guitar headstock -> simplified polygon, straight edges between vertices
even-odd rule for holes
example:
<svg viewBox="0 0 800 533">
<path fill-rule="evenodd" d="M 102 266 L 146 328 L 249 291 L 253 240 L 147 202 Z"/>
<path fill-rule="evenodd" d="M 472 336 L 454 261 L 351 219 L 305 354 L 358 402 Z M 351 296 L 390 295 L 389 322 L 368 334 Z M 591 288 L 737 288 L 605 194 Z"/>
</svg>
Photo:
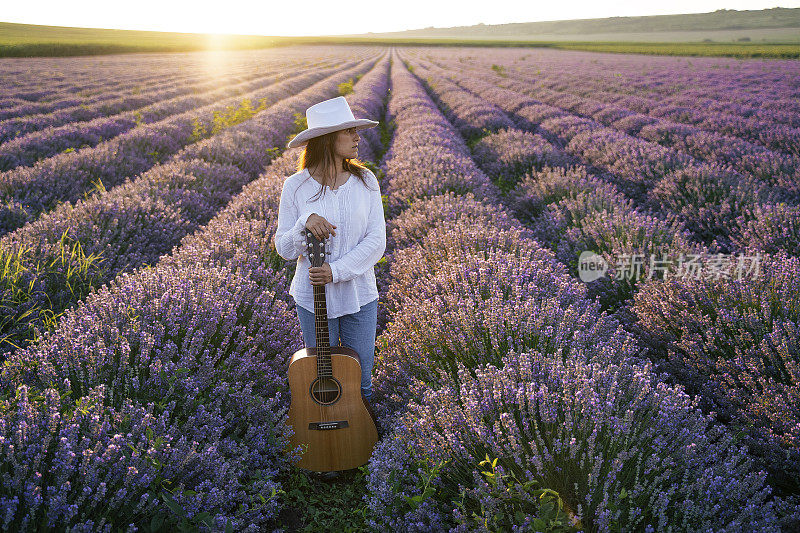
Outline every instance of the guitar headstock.
<svg viewBox="0 0 800 533">
<path fill-rule="evenodd" d="M 323 240 L 318 240 L 310 230 L 306 229 L 305 231 L 306 239 L 306 251 L 305 255 L 308 257 L 312 267 L 321 267 L 326 260 L 326 256 L 332 252 L 326 250 L 326 244 L 330 238 Z"/>
</svg>

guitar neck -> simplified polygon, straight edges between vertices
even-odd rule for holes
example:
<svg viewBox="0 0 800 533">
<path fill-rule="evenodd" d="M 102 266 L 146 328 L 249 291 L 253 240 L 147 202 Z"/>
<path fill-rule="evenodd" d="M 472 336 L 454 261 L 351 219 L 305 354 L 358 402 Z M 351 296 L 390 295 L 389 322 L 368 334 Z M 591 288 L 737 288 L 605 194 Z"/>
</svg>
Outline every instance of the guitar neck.
<svg viewBox="0 0 800 533">
<path fill-rule="evenodd" d="M 317 367 L 319 377 L 332 377 L 329 333 L 328 326 L 325 285 L 313 285 L 314 298 L 315 332 L 317 351 Z"/>
</svg>

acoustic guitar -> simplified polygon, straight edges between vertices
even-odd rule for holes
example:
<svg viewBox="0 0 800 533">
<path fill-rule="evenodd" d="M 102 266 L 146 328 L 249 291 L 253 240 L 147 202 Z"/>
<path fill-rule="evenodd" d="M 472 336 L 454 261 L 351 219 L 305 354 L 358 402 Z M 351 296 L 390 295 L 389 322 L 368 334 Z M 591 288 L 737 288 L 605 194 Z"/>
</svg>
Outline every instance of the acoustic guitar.
<svg viewBox="0 0 800 533">
<path fill-rule="evenodd" d="M 288 373 L 291 401 L 286 423 L 295 430 L 284 453 L 302 444 L 305 449 L 297 465 L 308 470 L 322 472 L 352 469 L 367 463 L 378 438 L 377 421 L 368 400 L 361 393 L 361 368 L 360 357 L 354 349 L 344 346 L 330 346 L 326 302 L 325 285 L 313 285 L 316 347 L 306 347 L 294 353 L 289 362 Z M 329 252 L 325 251 L 325 244 L 306 229 L 307 256 L 312 267 L 322 266 Z"/>
</svg>

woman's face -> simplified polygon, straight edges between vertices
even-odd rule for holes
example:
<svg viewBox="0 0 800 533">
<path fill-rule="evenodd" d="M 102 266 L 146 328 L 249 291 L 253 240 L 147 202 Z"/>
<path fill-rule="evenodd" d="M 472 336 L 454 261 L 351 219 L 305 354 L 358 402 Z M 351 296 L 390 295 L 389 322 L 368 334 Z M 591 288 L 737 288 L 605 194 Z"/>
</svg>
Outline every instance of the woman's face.
<svg viewBox="0 0 800 533">
<path fill-rule="evenodd" d="M 358 149 L 359 135 L 355 128 L 353 127 L 345 130 L 340 130 L 336 133 L 334 149 L 337 156 L 347 159 L 356 158 L 358 154 Z"/>
</svg>

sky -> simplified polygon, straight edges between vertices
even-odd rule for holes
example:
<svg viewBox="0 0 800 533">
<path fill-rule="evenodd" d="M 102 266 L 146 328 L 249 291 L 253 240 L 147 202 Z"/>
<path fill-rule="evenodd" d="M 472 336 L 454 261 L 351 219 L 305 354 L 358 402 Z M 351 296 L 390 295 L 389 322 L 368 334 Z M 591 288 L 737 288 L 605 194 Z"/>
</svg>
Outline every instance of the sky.
<svg viewBox="0 0 800 533">
<path fill-rule="evenodd" d="M 463 0 L 456 2 L 421 0 L 403 0 L 397 3 L 374 0 L 291 0 L 279 2 L 267 0 L 256 1 L 246 0 L 143 0 L 116 2 L 105 0 L 30 0 L 26 1 L 0 0 L 0 22 L 14 22 L 45 25 L 185 32 L 269 35 L 332 35 L 388 32 L 422 28 L 555 20 L 711 12 L 720 9 L 754 10 L 778 7 L 800 7 L 800 1 L 768 0 L 684 0 L 660 2 L 643 2 L 639 0 L 604 1 L 588 0 L 561 0 L 557 2 L 521 2 L 517 0 Z"/>
</svg>

